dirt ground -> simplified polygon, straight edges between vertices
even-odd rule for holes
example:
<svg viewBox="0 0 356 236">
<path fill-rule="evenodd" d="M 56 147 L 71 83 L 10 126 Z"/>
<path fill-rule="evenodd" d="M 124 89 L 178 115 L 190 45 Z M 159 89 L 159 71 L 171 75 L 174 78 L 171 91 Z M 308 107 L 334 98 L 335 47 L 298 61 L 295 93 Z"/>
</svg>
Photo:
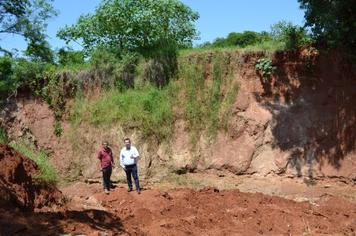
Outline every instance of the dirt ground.
<svg viewBox="0 0 356 236">
<path fill-rule="evenodd" d="M 139 196 L 136 192 L 127 193 L 125 185 L 118 185 L 107 195 L 103 193 L 100 184 L 77 183 L 62 189 L 69 202 L 64 207 L 39 209 L 33 212 L 13 211 L 0 210 L 1 217 L 0 222 L 1 235 L 154 235 L 356 235 L 356 204 L 344 198 L 325 193 L 311 202 L 298 202 L 275 196 L 270 196 L 259 193 L 249 193 L 241 192 L 237 189 L 219 190 L 213 187 L 194 190 L 185 188 L 146 187 Z"/>
<path fill-rule="evenodd" d="M 77 182 L 59 189 L 40 184 L 35 180 L 39 170 L 34 162 L 23 156 L 8 146 L 0 145 L 0 201 L 0 235 L 154 235 L 299 235 L 356 235 L 356 190 L 354 182 L 346 182 L 342 179 L 332 180 L 320 180 L 292 179 L 279 177 L 238 176 L 222 172 L 200 173 L 191 173 L 180 175 L 168 175 L 158 181 L 147 181 L 142 179 L 143 190 L 140 195 L 134 191 L 128 193 L 124 183 L 115 183 L 109 195 L 104 193 L 99 179 L 90 183 Z"/>
<path fill-rule="evenodd" d="M 91 184 L 79 183 L 63 188 L 63 192 L 71 199 L 71 207 L 79 209 L 93 209 L 106 211 L 118 217 L 125 232 L 129 235 L 266 235 L 356 235 L 356 189 L 353 184 L 329 180 L 316 180 L 311 182 L 301 179 L 271 178 L 263 178 L 217 174 L 195 173 L 182 176 L 186 180 L 179 182 L 192 188 L 182 188 L 175 182 L 168 182 L 154 183 L 142 181 L 146 188 L 140 196 L 135 192 L 126 193 L 126 185 L 120 184 L 108 195 L 103 194 L 100 184 Z M 208 185 L 216 187 L 207 187 L 202 185 Z M 197 182 L 202 184 L 197 186 Z"/>
</svg>

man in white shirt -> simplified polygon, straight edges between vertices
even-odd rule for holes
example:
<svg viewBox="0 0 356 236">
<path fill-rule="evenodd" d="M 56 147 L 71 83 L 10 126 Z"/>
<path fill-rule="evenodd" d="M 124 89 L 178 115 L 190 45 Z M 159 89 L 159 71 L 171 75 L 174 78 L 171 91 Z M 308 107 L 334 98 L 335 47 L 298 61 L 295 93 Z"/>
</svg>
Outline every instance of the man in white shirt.
<svg viewBox="0 0 356 236">
<path fill-rule="evenodd" d="M 128 186 L 128 192 L 132 192 L 132 183 L 131 174 L 134 179 L 137 192 L 140 194 L 141 190 L 140 188 L 138 175 L 137 170 L 137 162 L 139 158 L 139 154 L 136 148 L 132 145 L 131 146 L 131 142 L 129 138 L 125 138 L 124 141 L 125 147 L 122 148 L 120 153 L 119 160 L 120 165 L 124 170 L 126 174 Z"/>
</svg>

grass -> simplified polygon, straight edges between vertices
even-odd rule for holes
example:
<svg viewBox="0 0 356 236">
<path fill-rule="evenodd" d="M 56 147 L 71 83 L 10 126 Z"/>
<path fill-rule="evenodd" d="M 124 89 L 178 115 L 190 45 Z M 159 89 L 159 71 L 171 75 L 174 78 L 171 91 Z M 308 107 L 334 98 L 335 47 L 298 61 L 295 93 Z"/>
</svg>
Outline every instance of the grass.
<svg viewBox="0 0 356 236">
<path fill-rule="evenodd" d="M 40 175 L 35 177 L 37 180 L 43 183 L 50 184 L 56 184 L 58 181 L 58 179 L 56 171 L 53 167 L 49 162 L 48 157 L 43 151 L 35 151 L 34 148 L 28 146 L 23 143 L 15 143 L 11 144 L 11 146 L 20 153 L 34 161 L 38 166 L 40 170 Z"/>
<path fill-rule="evenodd" d="M 236 68 L 231 59 L 231 54 L 221 52 L 215 54 L 211 61 L 208 65 L 208 58 L 209 54 L 199 54 L 188 59 L 183 57 L 179 63 L 179 79 L 183 81 L 183 86 L 179 89 L 184 90 L 185 96 L 180 98 L 184 100 L 184 112 L 193 146 L 197 143 L 199 137 L 202 132 L 206 132 L 207 137 L 211 142 L 215 137 L 219 128 L 225 127 L 230 117 L 231 109 L 236 97 L 238 90 L 238 86 L 234 72 Z"/>
<path fill-rule="evenodd" d="M 197 142 L 200 131 L 204 128 L 203 117 L 204 112 L 202 105 L 202 95 L 204 91 L 205 72 L 206 68 L 205 60 L 200 60 L 200 58 L 194 58 L 195 61 L 191 61 L 183 60 L 179 63 L 179 77 L 183 82 L 183 86 L 179 89 L 183 89 L 185 96 L 181 98 L 184 102 L 180 101 L 183 105 L 185 119 L 187 120 L 188 127 L 190 134 L 190 140 L 194 146 Z M 200 61 L 200 63 L 197 62 Z"/>
<path fill-rule="evenodd" d="M 231 114 L 231 110 L 236 98 L 236 96 L 238 92 L 239 86 L 238 81 L 234 80 L 233 74 L 228 77 L 229 83 L 230 85 L 228 89 L 225 97 L 221 104 L 219 116 L 220 116 L 220 124 L 223 129 L 224 127 L 224 129 L 226 132 L 228 128 L 228 124 Z"/>
<path fill-rule="evenodd" d="M 213 74 L 211 83 L 206 86 L 208 91 L 206 94 L 207 96 L 205 100 L 207 101 L 206 113 L 207 115 L 207 128 L 209 137 L 213 138 L 216 134 L 217 130 L 219 127 L 219 112 L 222 100 L 221 88 L 223 81 L 223 73 L 225 73 L 224 69 L 225 69 L 224 59 L 220 54 L 216 59 L 215 57 L 213 61 L 212 76 Z"/>
<path fill-rule="evenodd" d="M 118 90 L 113 90 L 106 92 L 99 98 L 93 101 L 87 98 L 77 98 L 71 110 L 70 118 L 73 124 L 77 124 L 80 122 L 87 122 L 92 125 L 100 127 L 109 127 L 115 124 L 119 124 L 128 129 L 136 128 L 142 132 L 145 137 L 154 136 L 159 140 L 167 138 L 172 134 L 173 121 L 173 117 L 170 100 L 170 96 L 173 91 L 168 87 L 163 89 L 159 89 L 152 86 L 146 86 L 139 89 L 132 89 L 122 92 Z"/>
<path fill-rule="evenodd" d="M 250 45 L 246 47 L 243 48 L 238 46 L 220 47 L 211 47 L 197 48 L 183 49 L 179 51 L 179 55 L 184 57 L 193 54 L 216 53 L 231 52 L 235 52 L 237 51 L 242 53 L 258 51 L 264 51 L 273 52 L 277 50 L 281 50 L 286 49 L 286 46 L 284 42 L 280 42 L 271 40 L 272 41 L 265 41 L 258 43 L 254 45 Z"/>
<path fill-rule="evenodd" d="M 6 131 L 4 129 L 0 128 L 0 143 L 3 144 L 7 144 L 9 140 L 8 141 L 8 137 Z"/>
</svg>

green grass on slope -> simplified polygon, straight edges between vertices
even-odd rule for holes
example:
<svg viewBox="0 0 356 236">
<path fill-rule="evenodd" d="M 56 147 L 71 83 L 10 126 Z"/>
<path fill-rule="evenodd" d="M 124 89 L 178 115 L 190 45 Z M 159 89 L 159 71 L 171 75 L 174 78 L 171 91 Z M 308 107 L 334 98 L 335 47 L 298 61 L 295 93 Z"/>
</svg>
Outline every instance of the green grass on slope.
<svg viewBox="0 0 356 236">
<path fill-rule="evenodd" d="M 56 184 L 58 181 L 58 177 L 56 171 L 53 166 L 49 163 L 48 156 L 42 151 L 36 151 L 32 148 L 22 143 L 15 143 L 10 145 L 19 152 L 25 156 L 33 160 L 38 166 L 40 170 L 40 175 L 36 177 L 38 180 L 44 183 L 51 184 Z"/>
<path fill-rule="evenodd" d="M 113 90 L 103 93 L 99 99 L 91 100 L 84 98 L 77 98 L 73 106 L 72 106 L 70 118 L 73 124 L 77 124 L 80 122 L 87 122 L 92 125 L 103 127 L 107 127 L 117 123 L 123 125 L 124 128 L 136 128 L 143 132 L 144 136 L 156 136 L 159 140 L 169 137 L 172 133 L 173 116 L 172 112 L 171 101 L 174 92 L 170 86 L 163 89 L 159 89 L 151 86 L 147 86 L 139 89 L 131 89 L 124 92 L 117 90 Z"/>
<path fill-rule="evenodd" d="M 184 49 L 179 51 L 179 55 L 182 56 L 186 56 L 191 54 L 210 53 L 215 53 L 232 52 L 236 52 L 244 53 L 262 51 L 266 51 L 272 53 L 277 50 L 282 50 L 286 49 L 286 46 L 284 42 L 270 41 L 264 41 L 254 45 L 250 45 L 246 47 L 242 48 L 238 46 L 222 47 L 212 47 L 196 48 Z"/>
<path fill-rule="evenodd" d="M 208 63 L 209 54 L 200 54 L 187 60 L 181 60 L 179 64 L 179 79 L 183 82 L 180 89 L 184 91 L 185 96 L 179 98 L 184 108 L 184 112 L 191 138 L 193 144 L 197 142 L 201 133 L 206 132 L 207 138 L 213 141 L 219 128 L 225 128 L 230 116 L 232 104 L 235 100 L 238 90 L 238 83 L 234 70 L 239 68 L 231 63 L 230 53 L 220 53 L 216 53 L 212 59 L 211 63 Z"/>
</svg>

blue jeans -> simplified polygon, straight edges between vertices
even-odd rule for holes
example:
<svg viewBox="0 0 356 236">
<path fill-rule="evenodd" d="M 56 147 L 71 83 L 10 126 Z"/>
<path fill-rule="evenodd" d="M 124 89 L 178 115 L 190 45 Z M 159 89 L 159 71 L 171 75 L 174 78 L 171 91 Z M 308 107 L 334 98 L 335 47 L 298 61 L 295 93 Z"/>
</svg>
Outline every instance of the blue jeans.
<svg viewBox="0 0 356 236">
<path fill-rule="evenodd" d="M 132 183 L 131 174 L 134 179 L 137 192 L 138 191 L 140 191 L 139 179 L 137 171 L 137 165 L 135 164 L 131 165 L 126 165 L 125 167 L 125 171 L 127 179 L 128 186 L 131 191 L 132 189 Z"/>
</svg>

